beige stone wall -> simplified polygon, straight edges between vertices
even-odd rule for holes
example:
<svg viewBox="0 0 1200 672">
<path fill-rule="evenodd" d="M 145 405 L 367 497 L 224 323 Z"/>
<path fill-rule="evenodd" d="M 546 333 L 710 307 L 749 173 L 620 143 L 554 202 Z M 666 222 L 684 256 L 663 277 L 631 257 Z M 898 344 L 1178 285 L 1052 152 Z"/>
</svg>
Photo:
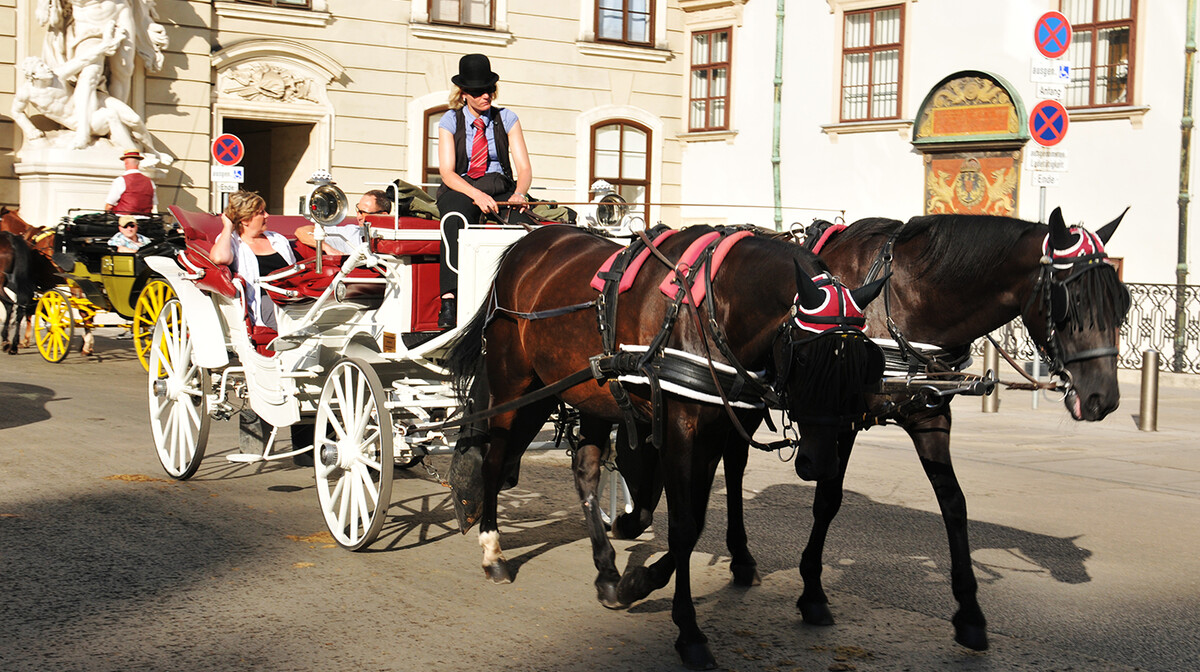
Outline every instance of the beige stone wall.
<svg viewBox="0 0 1200 672">
<path fill-rule="evenodd" d="M 275 207 L 289 213 L 295 212 L 296 180 L 317 168 L 330 168 L 339 184 L 351 195 L 396 178 L 419 182 L 424 110 L 443 104 L 460 56 L 474 51 L 488 54 L 502 79 L 498 103 L 517 111 L 525 130 L 534 169 L 534 185 L 544 196 L 567 202 L 584 198 L 587 180 L 586 121 L 628 114 L 655 129 L 653 201 L 680 201 L 681 97 L 685 95 L 682 12 L 671 2 L 661 2 L 665 36 L 654 50 L 595 49 L 579 37 L 586 27 L 579 15 L 586 3 L 507 0 L 506 32 L 434 31 L 412 18 L 425 12 L 422 0 L 314 0 L 314 11 L 278 10 L 222 0 L 174 0 L 158 3 L 159 18 L 170 36 L 163 70 L 147 74 L 141 100 L 146 123 L 159 145 L 177 160 L 158 181 L 160 204 L 207 211 L 216 203 L 210 182 L 210 144 L 224 118 L 286 120 L 291 110 L 322 117 L 306 151 L 288 159 L 294 174 Z M 256 100 L 222 89 L 222 74 L 241 65 L 266 62 L 284 65 L 324 90 L 311 101 Z M 17 198 L 12 169 L 15 138 L 11 119 L 0 117 L 0 203 Z M 31 26 L 28 42 L 40 50 L 41 32 L 32 16 L 33 0 L 0 0 L 0 35 L 13 35 L 18 11 Z M 0 46 L 0 113 L 8 112 L 14 85 L 14 55 Z M 272 42 L 301 45 L 292 61 L 280 50 L 255 51 L 251 47 Z M 677 219 L 676 210 L 655 213 L 656 218 Z"/>
<path fill-rule="evenodd" d="M 13 151 L 15 146 L 17 129 L 10 115 L 16 82 L 16 33 L 17 21 L 16 0 L 0 0 L 0 205 L 11 207 L 18 205 L 18 183 L 13 169 L 14 159 Z"/>
</svg>

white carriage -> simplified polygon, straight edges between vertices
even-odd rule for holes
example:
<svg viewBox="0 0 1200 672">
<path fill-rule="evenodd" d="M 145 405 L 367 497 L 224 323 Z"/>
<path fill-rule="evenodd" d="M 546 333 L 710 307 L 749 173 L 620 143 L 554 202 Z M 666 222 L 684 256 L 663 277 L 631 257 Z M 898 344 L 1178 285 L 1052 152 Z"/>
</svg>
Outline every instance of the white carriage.
<svg viewBox="0 0 1200 672">
<path fill-rule="evenodd" d="M 171 208 L 186 232 L 188 247 L 175 258 L 150 257 L 147 262 L 168 281 L 178 297 L 165 305 L 155 326 L 149 364 L 148 394 L 153 438 L 162 467 L 174 478 L 185 479 L 195 474 L 205 451 L 211 420 L 227 420 L 247 407 L 270 428 L 262 452 L 234 454 L 227 459 L 245 462 L 283 459 L 312 450 L 319 502 L 330 531 L 340 545 L 355 551 L 371 543 L 380 531 L 389 505 L 394 466 L 411 467 L 427 455 L 450 452 L 454 442 L 438 427 L 457 405 L 442 360 L 457 331 L 437 331 L 439 222 L 415 217 L 374 216 L 361 228 L 362 242 L 347 256 L 306 259 L 261 279 L 261 285 L 275 299 L 278 330 L 272 333 L 246 320 L 245 284 L 206 256 L 221 227 L 219 215 L 192 213 Z M 486 292 L 499 255 L 526 231 L 521 226 L 464 229 L 460 237 L 459 324 L 466 323 Z M 308 216 L 319 227 L 340 223 L 347 209 L 345 195 L 330 183 L 319 184 L 307 201 Z M 276 451 L 278 430 L 312 421 L 314 443 Z M 289 235 L 305 218 L 272 216 L 271 229 Z"/>
</svg>

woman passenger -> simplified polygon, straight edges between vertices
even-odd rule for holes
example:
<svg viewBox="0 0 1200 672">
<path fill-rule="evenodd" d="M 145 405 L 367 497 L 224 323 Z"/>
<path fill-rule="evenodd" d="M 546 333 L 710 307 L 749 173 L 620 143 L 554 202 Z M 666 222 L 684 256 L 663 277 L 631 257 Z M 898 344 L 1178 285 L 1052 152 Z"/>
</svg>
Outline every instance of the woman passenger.
<svg viewBox="0 0 1200 672">
<path fill-rule="evenodd" d="M 255 192 L 237 191 L 230 196 L 222 218 L 223 228 L 213 245 L 210 254 L 212 261 L 219 264 L 230 264 L 234 272 L 246 280 L 253 289 L 246 297 L 249 309 L 256 325 L 277 329 L 273 301 L 259 286 L 258 282 L 261 277 L 296 263 L 296 256 L 288 239 L 281 234 L 267 230 L 268 222 L 265 200 Z"/>
</svg>

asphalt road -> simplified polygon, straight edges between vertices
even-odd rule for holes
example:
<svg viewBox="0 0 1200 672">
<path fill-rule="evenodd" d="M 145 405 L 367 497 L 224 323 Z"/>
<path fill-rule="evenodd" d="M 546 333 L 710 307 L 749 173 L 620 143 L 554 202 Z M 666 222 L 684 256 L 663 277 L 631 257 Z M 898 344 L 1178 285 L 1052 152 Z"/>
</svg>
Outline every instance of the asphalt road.
<svg viewBox="0 0 1200 672">
<path fill-rule="evenodd" d="M 383 536 L 367 552 L 349 553 L 331 543 L 318 510 L 310 472 L 287 464 L 237 465 L 224 459 L 236 446 L 235 426 L 215 422 L 205 463 L 190 482 L 168 480 L 154 457 L 146 416 L 145 380 L 128 341 L 97 338 L 99 361 L 74 354 L 55 366 L 28 351 L 0 360 L 0 670 L 678 670 L 668 591 L 623 611 L 608 611 L 595 602 L 589 545 L 562 450 L 542 450 L 527 457 L 520 486 L 502 495 L 502 541 L 519 574 L 510 586 L 493 586 L 482 578 L 475 534 L 459 535 L 447 491 L 420 468 L 398 477 Z M 1200 659 L 1200 448 L 1194 411 L 1200 392 L 1165 392 L 1157 434 L 1137 433 L 1126 408 L 1101 424 L 1076 425 L 1059 406 L 1030 411 L 1023 394 L 1006 397 L 998 415 L 982 415 L 974 398 L 956 402 L 956 463 L 970 506 L 975 567 L 990 628 L 992 650 L 974 653 L 953 644 L 946 538 L 933 496 L 902 433 L 890 427 L 863 434 L 851 466 L 847 495 L 826 552 L 826 586 L 838 624 L 827 629 L 803 626 L 793 604 L 801 588 L 795 565 L 807 530 L 812 489 L 772 454 L 753 454 L 747 478 L 748 522 L 764 585 L 746 591 L 729 586 L 722 496 L 715 496 L 707 530 L 692 561 L 698 614 L 720 664 L 730 670 L 1195 670 Z M 665 535 L 617 543 L 618 564 L 643 563 L 665 549 Z M 434 467 L 445 471 L 449 458 L 435 458 Z M 661 512 L 654 528 L 666 531 Z"/>
</svg>

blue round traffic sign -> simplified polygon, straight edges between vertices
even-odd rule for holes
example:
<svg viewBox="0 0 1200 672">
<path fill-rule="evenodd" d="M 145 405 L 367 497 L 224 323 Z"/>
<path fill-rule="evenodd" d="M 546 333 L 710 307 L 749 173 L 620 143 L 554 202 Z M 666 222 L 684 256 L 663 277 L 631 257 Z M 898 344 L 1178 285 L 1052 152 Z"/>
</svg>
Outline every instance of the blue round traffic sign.
<svg viewBox="0 0 1200 672">
<path fill-rule="evenodd" d="M 215 161 L 221 165 L 230 166 L 239 164 L 244 157 L 244 148 L 241 140 L 232 134 L 222 134 L 215 139 L 212 146 L 212 155 Z"/>
<path fill-rule="evenodd" d="M 1030 113 L 1029 128 L 1035 142 L 1043 146 L 1049 147 L 1057 144 L 1064 138 L 1068 129 L 1069 121 L 1067 111 L 1059 102 L 1052 100 L 1045 100 L 1038 103 Z"/>
<path fill-rule="evenodd" d="M 1062 13 L 1055 11 L 1049 11 L 1042 15 L 1036 23 L 1034 32 L 1035 46 L 1042 55 L 1050 59 L 1056 59 L 1062 56 L 1067 50 L 1070 44 L 1072 36 L 1072 28 L 1069 22 Z"/>
</svg>

